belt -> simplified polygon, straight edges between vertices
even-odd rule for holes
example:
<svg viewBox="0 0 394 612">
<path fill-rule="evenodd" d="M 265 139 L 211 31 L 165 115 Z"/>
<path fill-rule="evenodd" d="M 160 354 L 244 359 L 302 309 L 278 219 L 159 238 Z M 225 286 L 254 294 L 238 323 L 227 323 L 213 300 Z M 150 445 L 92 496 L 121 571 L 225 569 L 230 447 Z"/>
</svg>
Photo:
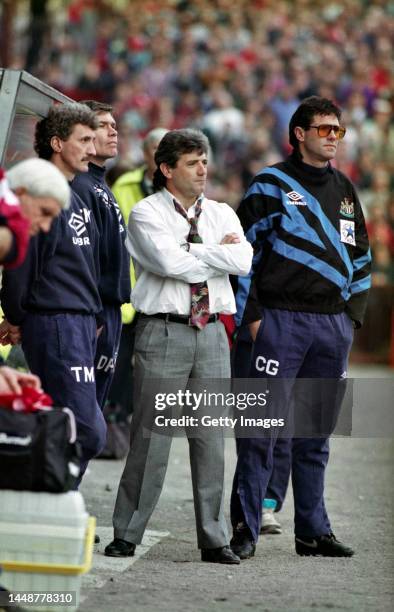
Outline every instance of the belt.
<svg viewBox="0 0 394 612">
<path fill-rule="evenodd" d="M 169 313 L 157 313 L 149 315 L 144 314 L 141 316 L 156 318 L 164 320 L 167 322 L 172 322 L 184 324 L 190 326 L 194 326 L 190 321 L 190 316 L 185 315 L 181 315 Z M 207 323 L 211 323 L 215 322 L 219 319 L 219 315 L 220 314 L 216 313 L 209 316 Z"/>
</svg>

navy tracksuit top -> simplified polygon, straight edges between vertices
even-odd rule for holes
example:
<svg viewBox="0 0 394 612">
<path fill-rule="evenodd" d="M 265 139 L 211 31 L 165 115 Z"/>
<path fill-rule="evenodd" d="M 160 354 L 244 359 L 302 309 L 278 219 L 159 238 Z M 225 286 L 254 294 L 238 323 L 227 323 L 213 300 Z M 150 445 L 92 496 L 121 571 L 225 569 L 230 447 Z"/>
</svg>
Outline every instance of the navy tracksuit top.
<svg viewBox="0 0 394 612">
<path fill-rule="evenodd" d="M 98 229 L 100 239 L 99 250 L 100 273 L 99 292 L 103 304 L 118 306 L 130 300 L 130 259 L 125 244 L 126 230 L 119 207 L 112 193 L 105 182 L 105 168 L 89 162 L 89 172 L 76 175 L 71 185 L 72 188 L 93 213 Z"/>
<path fill-rule="evenodd" d="M 52 223 L 49 233 L 41 233 L 31 239 L 27 255 L 23 265 L 16 269 L 4 272 L 1 296 L 2 307 L 7 320 L 13 325 L 21 325 L 27 313 L 34 312 L 45 314 L 66 313 L 91 314 L 97 315 L 102 309 L 98 288 L 99 262 L 98 257 L 98 231 L 94 217 L 89 209 L 76 194 L 72 192 L 69 210 L 63 210 Z"/>
</svg>

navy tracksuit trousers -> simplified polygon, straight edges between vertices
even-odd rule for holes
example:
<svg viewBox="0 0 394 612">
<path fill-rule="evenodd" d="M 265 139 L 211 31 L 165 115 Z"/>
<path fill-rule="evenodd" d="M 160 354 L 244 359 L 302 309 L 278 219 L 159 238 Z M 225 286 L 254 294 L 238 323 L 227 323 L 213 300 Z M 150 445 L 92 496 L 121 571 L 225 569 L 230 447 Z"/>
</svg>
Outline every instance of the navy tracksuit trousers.
<svg viewBox="0 0 394 612">
<path fill-rule="evenodd" d="M 43 388 L 53 399 L 56 406 L 68 406 L 74 413 L 77 425 L 77 438 L 82 448 L 81 475 L 85 472 L 89 460 L 96 456 L 103 448 L 106 442 L 106 425 L 101 411 L 97 403 L 94 370 L 94 360 L 96 348 L 96 321 L 94 316 L 71 313 L 46 315 L 40 314 L 27 314 L 22 327 L 22 346 L 28 365 L 32 372 L 40 377 Z"/>
<path fill-rule="evenodd" d="M 288 311 L 264 308 L 262 320 L 253 349 L 250 377 L 275 380 L 276 394 L 269 400 L 277 403 L 280 414 L 286 416 L 286 407 L 290 406 L 293 388 L 297 378 L 321 379 L 323 391 L 319 387 L 319 380 L 314 394 L 305 393 L 301 386 L 302 399 L 309 402 L 309 408 L 333 430 L 345 390 L 345 381 L 348 358 L 353 337 L 352 320 L 344 313 L 331 315 Z M 331 529 L 324 502 L 324 476 L 329 454 L 328 432 L 324 435 L 313 437 L 298 437 L 292 439 L 292 479 L 295 509 L 295 535 L 311 537 L 328 533 Z M 261 520 L 261 500 L 266 497 L 273 466 L 273 452 L 279 429 L 272 428 L 270 438 L 239 438 L 238 443 L 238 457 L 231 499 L 231 517 L 233 528 L 240 522 L 245 522 L 251 531 L 253 539 L 257 542 Z M 332 379 L 328 394 L 324 379 Z"/>
<path fill-rule="evenodd" d="M 97 400 L 102 410 L 104 408 L 114 374 L 121 333 L 121 311 L 119 305 L 113 305 L 103 304 L 103 315 L 105 322 L 102 330 L 98 338 L 95 359 L 94 363 L 95 369 L 96 386 Z"/>
<path fill-rule="evenodd" d="M 288 438 L 278 437 L 275 442 L 273 449 L 273 462 L 272 469 L 265 496 L 266 498 L 273 499 L 277 502 L 276 511 L 280 511 L 282 507 L 286 494 L 290 477 L 291 463 L 291 439 Z M 248 328 L 240 328 L 236 341 L 232 350 L 232 376 L 235 378 L 248 378 L 250 374 L 253 344 Z M 236 438 L 237 453 L 239 444 L 240 438 Z"/>
</svg>

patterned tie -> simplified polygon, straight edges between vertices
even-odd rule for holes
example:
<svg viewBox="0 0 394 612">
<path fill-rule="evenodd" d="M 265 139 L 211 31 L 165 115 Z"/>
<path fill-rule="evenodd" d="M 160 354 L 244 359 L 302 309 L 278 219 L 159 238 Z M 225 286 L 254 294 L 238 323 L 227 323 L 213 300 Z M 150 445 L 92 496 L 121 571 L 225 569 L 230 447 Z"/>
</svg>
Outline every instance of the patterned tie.
<svg viewBox="0 0 394 612">
<path fill-rule="evenodd" d="M 190 284 L 191 294 L 191 300 L 190 321 L 193 326 L 201 330 L 205 327 L 208 322 L 210 314 L 209 311 L 209 299 L 208 286 L 206 281 L 202 282 Z M 202 197 L 196 202 L 195 215 L 193 218 L 189 218 L 184 208 L 174 199 L 173 201 L 175 210 L 185 218 L 190 225 L 190 230 L 187 238 L 187 242 L 192 243 L 202 243 L 202 239 L 198 232 L 197 223 L 202 210 Z"/>
</svg>

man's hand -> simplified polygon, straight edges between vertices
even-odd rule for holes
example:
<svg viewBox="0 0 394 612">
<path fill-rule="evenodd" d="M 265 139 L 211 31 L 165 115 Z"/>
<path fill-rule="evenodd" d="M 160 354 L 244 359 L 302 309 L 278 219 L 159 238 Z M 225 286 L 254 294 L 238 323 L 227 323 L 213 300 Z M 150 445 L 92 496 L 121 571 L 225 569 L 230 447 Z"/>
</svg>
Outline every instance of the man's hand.
<svg viewBox="0 0 394 612">
<path fill-rule="evenodd" d="M 241 241 L 237 233 L 230 233 L 225 235 L 220 243 L 221 245 L 228 244 L 233 244 L 240 243 Z"/>
<path fill-rule="evenodd" d="M 260 320 L 252 322 L 248 325 L 249 329 L 253 342 L 256 340 L 257 335 L 261 322 L 261 320 Z"/>
<path fill-rule="evenodd" d="M 0 344 L 5 345 L 10 344 L 14 345 L 21 342 L 21 331 L 19 326 L 15 326 L 10 324 L 5 318 L 0 324 Z"/>
<path fill-rule="evenodd" d="M 38 391 L 42 391 L 40 379 L 36 376 L 30 373 L 24 373 L 7 366 L 0 366 L 0 394 L 6 394 L 11 393 L 20 394 L 22 391 L 22 386 L 29 386 L 34 388 Z"/>
</svg>

